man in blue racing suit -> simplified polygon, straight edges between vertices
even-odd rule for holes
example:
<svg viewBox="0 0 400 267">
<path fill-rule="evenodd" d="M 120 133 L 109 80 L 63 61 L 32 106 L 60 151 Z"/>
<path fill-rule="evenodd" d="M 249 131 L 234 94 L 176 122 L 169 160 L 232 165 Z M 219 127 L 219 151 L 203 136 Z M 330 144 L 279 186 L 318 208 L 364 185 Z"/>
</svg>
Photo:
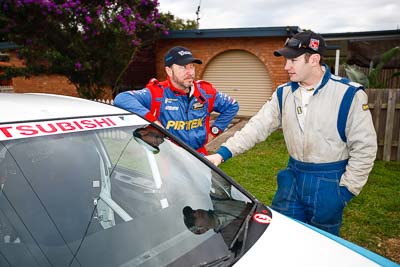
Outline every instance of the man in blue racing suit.
<svg viewBox="0 0 400 267">
<path fill-rule="evenodd" d="M 226 94 L 217 91 L 210 83 L 200 80 L 195 81 L 195 63 L 202 64 L 201 60 L 194 58 L 190 50 L 181 46 L 172 47 L 165 55 L 164 60 L 165 69 L 167 76 L 167 80 L 162 82 L 153 79 L 147 84 L 146 88 L 140 90 L 123 92 L 117 95 L 114 101 L 114 105 L 143 116 L 150 121 L 155 122 L 162 126 L 171 133 L 202 154 L 207 155 L 205 146 L 208 142 L 209 134 L 216 136 L 224 131 L 237 113 L 239 109 L 238 103 L 232 98 Z M 210 115 L 212 111 L 220 113 L 210 127 Z"/>
</svg>

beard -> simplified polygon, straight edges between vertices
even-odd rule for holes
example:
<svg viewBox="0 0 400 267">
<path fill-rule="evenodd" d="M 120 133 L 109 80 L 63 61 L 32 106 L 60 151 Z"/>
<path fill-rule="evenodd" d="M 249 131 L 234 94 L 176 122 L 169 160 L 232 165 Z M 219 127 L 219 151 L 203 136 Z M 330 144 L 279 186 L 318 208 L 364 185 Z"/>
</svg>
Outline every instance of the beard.
<svg viewBox="0 0 400 267">
<path fill-rule="evenodd" d="M 171 80 L 175 85 L 178 89 L 187 90 L 185 89 L 190 89 L 194 82 L 194 78 L 192 75 L 188 76 L 186 76 L 182 79 L 180 79 L 173 73 Z"/>
</svg>

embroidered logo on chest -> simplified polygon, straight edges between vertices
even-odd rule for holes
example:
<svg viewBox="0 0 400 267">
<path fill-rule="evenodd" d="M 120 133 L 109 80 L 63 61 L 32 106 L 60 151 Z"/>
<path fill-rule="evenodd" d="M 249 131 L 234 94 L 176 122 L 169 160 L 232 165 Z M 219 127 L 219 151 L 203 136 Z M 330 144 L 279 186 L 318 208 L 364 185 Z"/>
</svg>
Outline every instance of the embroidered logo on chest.
<svg viewBox="0 0 400 267">
<path fill-rule="evenodd" d="M 197 102 L 193 104 L 193 110 L 198 110 L 204 108 L 204 104 Z"/>
<path fill-rule="evenodd" d="M 180 110 L 179 109 L 179 107 L 177 106 L 165 106 L 165 110 L 176 111 Z"/>
<path fill-rule="evenodd" d="M 165 104 L 173 103 L 174 102 L 178 101 L 178 99 L 172 98 L 165 98 Z"/>
</svg>

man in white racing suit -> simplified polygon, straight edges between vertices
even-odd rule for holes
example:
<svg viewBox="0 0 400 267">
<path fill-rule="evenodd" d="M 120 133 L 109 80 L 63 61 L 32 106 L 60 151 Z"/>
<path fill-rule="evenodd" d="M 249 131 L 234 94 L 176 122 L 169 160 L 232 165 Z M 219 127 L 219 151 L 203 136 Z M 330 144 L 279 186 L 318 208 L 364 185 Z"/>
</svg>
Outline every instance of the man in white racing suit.
<svg viewBox="0 0 400 267">
<path fill-rule="evenodd" d="M 285 47 L 274 52 L 274 56 L 283 56 L 286 60 L 285 69 L 288 73 L 291 82 L 279 86 L 273 94 L 271 101 L 266 103 L 256 115 L 239 131 L 222 145 L 216 153 L 206 157 L 216 165 L 251 148 L 256 144 L 263 141 L 274 131 L 281 127 L 290 157 L 287 169 L 280 171 L 277 176 L 278 187 L 272 202 L 272 208 L 286 215 L 339 236 L 344 206 L 355 196 L 359 194 L 367 180 L 375 159 L 377 150 L 376 134 L 368 106 L 367 96 L 361 85 L 331 74 L 328 67 L 320 62 L 326 48 L 325 40 L 318 34 L 311 31 L 303 31 L 286 40 Z"/>
</svg>

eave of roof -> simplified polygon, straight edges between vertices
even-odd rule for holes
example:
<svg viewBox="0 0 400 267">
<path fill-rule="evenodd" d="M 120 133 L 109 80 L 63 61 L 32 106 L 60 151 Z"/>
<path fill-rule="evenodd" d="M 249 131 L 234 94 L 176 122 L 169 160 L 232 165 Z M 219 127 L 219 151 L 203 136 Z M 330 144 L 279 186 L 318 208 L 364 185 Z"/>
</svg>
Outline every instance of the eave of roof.
<svg viewBox="0 0 400 267">
<path fill-rule="evenodd" d="M 303 30 L 297 26 L 282 26 L 280 27 L 260 27 L 238 28 L 203 29 L 189 30 L 171 30 L 168 35 L 164 35 L 161 39 L 191 39 L 198 38 L 196 39 L 211 38 L 229 38 L 252 37 L 286 37 L 291 36 Z M 378 40 L 387 39 L 400 38 L 400 29 L 395 30 L 386 30 L 374 31 L 354 32 L 332 33 L 320 33 L 327 41 L 342 40 L 367 40 L 380 39 Z"/>
<path fill-rule="evenodd" d="M 373 31 L 355 32 L 333 33 L 324 33 L 320 34 L 324 37 L 324 39 L 328 41 L 343 40 L 353 40 L 351 41 L 360 40 L 372 40 L 377 39 L 381 40 L 386 39 L 399 39 L 400 37 L 400 29 L 396 29 L 398 30 L 389 30 Z"/>
<path fill-rule="evenodd" d="M 284 27 L 264 27 L 242 28 L 234 28 L 212 29 L 207 29 L 185 30 L 173 30 L 169 32 L 169 34 L 162 37 L 164 39 L 182 39 L 197 38 L 201 39 L 206 38 L 226 38 L 249 37 L 284 37 L 291 36 L 295 34 L 301 30 L 298 26 L 286 26 Z"/>
</svg>

